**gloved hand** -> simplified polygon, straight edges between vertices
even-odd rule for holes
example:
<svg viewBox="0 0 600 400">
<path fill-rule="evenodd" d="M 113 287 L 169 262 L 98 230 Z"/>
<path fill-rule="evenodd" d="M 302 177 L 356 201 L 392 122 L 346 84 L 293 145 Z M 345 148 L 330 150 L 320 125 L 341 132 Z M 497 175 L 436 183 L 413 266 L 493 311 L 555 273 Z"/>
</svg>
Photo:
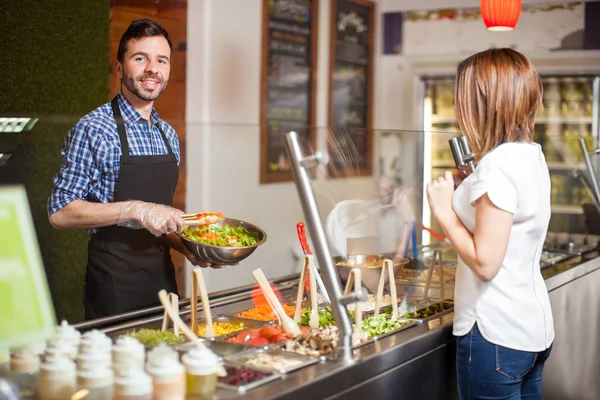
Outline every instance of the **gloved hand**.
<svg viewBox="0 0 600 400">
<path fill-rule="evenodd" d="M 138 229 L 142 228 L 148 230 L 157 237 L 165 234 L 182 230 L 184 226 L 184 221 L 181 216 L 185 212 L 168 206 L 158 204 L 139 201 L 127 201 L 122 205 L 117 225 L 133 229 Z"/>
</svg>

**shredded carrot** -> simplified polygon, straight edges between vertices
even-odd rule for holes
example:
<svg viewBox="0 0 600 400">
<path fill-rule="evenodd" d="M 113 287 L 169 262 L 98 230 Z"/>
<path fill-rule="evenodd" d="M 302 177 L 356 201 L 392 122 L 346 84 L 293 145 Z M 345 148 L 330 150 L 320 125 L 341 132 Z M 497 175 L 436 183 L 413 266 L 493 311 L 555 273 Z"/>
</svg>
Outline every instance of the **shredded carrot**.
<svg viewBox="0 0 600 400">
<path fill-rule="evenodd" d="M 245 311 L 235 314 L 236 317 L 251 319 L 256 320 L 268 321 L 272 321 L 277 319 L 274 313 L 271 308 L 268 304 L 261 304 L 261 305 Z M 293 305 L 283 304 L 283 308 L 285 312 L 288 316 L 293 317 L 295 312 L 295 306 Z M 302 307 L 302 312 L 304 309 Z"/>
</svg>

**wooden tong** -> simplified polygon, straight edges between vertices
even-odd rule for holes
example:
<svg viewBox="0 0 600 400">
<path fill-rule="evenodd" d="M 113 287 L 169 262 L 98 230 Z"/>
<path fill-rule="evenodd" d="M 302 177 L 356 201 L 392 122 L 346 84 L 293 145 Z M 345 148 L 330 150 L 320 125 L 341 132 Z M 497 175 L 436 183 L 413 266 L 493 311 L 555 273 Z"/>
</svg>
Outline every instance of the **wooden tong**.
<svg viewBox="0 0 600 400">
<path fill-rule="evenodd" d="M 299 283 L 295 308 L 294 320 L 297 324 L 301 319 L 302 303 L 305 287 L 304 282 L 307 275 L 310 277 L 309 291 L 310 295 L 311 306 L 310 327 L 314 329 L 319 328 L 318 305 L 316 282 L 317 271 L 314 262 L 314 256 L 311 254 L 306 254 L 304 258 L 303 266 L 301 271 Z"/>
<path fill-rule="evenodd" d="M 223 217 L 223 213 L 213 212 L 202 212 L 204 213 L 190 214 L 185 214 L 181 216 L 186 226 L 190 225 L 199 226 L 204 226 L 214 224 L 220 221 Z"/>
<path fill-rule="evenodd" d="M 201 268 L 197 268 L 192 271 L 192 286 L 191 309 L 191 327 L 194 332 L 198 332 L 198 315 L 197 317 L 198 292 L 199 290 L 204 314 L 206 327 L 204 336 L 207 338 L 213 338 L 215 335 L 209 301 L 208 299 L 206 286 L 202 270 Z"/>
<path fill-rule="evenodd" d="M 286 314 L 282 307 L 273 290 L 269 284 L 262 270 L 259 268 L 251 272 L 253 276 L 267 298 L 275 313 L 281 321 L 281 325 L 284 331 L 295 336 L 301 334 L 300 329 L 295 321 Z"/>
<path fill-rule="evenodd" d="M 181 327 L 181 329 L 185 336 L 199 347 L 205 347 L 203 343 L 200 339 L 180 318 L 178 313 L 175 313 L 168 295 L 165 289 L 159 291 L 158 295 L 159 299 L 162 304 L 164 308 L 166 313 L 173 322 L 175 324 Z"/>
<path fill-rule="evenodd" d="M 376 298 L 375 311 L 374 315 L 376 316 L 379 315 L 385 281 L 386 268 L 389 278 L 390 294 L 392 298 L 392 313 L 391 320 L 395 320 L 398 318 L 398 314 L 397 293 L 392 261 L 389 259 L 385 259 L 382 268 Z"/>
<path fill-rule="evenodd" d="M 344 292 L 344 294 L 350 293 L 353 282 L 354 284 L 354 290 L 358 292 L 361 290 L 362 283 L 361 278 L 361 272 L 360 268 L 352 268 L 350 271 Z M 362 330 L 362 311 L 360 301 L 355 306 L 355 329 L 359 334 Z"/>
<path fill-rule="evenodd" d="M 174 293 L 168 293 L 168 298 L 172 306 L 175 313 L 179 316 L 179 296 Z M 167 330 L 169 322 L 169 318 L 166 308 L 163 318 L 162 330 L 163 332 Z M 176 321 L 173 321 L 173 332 L 177 338 L 180 336 L 180 332 L 178 324 Z"/>
<path fill-rule="evenodd" d="M 423 298 L 428 298 L 428 296 L 436 260 L 437 258 L 438 262 L 440 284 L 440 300 L 445 300 L 445 291 L 444 272 L 442 256 L 442 251 L 436 250 L 433 254 L 430 265 L 428 270 L 428 274 L 424 292 Z"/>
</svg>

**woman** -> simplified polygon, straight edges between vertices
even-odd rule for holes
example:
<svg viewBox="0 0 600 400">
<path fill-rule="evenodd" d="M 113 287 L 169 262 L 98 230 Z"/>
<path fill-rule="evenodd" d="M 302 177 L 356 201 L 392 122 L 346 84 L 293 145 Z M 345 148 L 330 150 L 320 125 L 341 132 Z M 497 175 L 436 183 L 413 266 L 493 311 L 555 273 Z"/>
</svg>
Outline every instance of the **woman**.
<svg viewBox="0 0 600 400">
<path fill-rule="evenodd" d="M 455 189 L 451 172 L 427 186 L 427 194 L 431 210 L 459 255 L 455 292 L 455 311 L 453 332 L 457 339 L 457 378 L 461 399 L 541 399 L 541 375 L 554 338 L 553 322 L 548 293 L 540 270 L 539 261 L 551 214 L 550 179 L 546 161 L 539 145 L 533 142 L 535 115 L 541 103 L 543 88 L 539 75 L 526 57 L 512 49 L 492 49 L 471 56 L 460 64 L 457 71 L 455 94 L 455 109 L 460 130 L 467 136 L 476 158 L 477 168 Z"/>
</svg>

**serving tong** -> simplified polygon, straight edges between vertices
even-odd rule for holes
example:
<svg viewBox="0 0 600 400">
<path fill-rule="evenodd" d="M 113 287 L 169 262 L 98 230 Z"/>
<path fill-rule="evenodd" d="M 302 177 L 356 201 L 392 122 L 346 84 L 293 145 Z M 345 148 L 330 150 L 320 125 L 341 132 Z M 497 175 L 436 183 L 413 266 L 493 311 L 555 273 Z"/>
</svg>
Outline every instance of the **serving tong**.
<svg viewBox="0 0 600 400">
<path fill-rule="evenodd" d="M 318 329 L 320 325 L 319 323 L 317 294 L 316 281 L 316 275 L 318 274 L 314 263 L 314 256 L 311 254 L 307 254 L 304 258 L 303 266 L 300 275 L 300 277 L 295 308 L 294 320 L 297 324 L 301 319 L 301 305 L 304 294 L 305 286 L 303 283 L 308 275 L 310 280 L 309 287 L 310 292 L 311 310 L 309 324 L 310 327 L 314 329 Z"/>
<path fill-rule="evenodd" d="M 210 305 L 208 298 L 206 286 L 202 270 L 201 268 L 197 268 L 192 271 L 192 287 L 191 310 L 191 329 L 195 332 L 197 332 L 199 327 L 198 324 L 197 308 L 198 298 L 198 292 L 199 292 L 204 314 L 206 327 L 204 336 L 207 338 L 211 338 L 215 336 Z"/>
<path fill-rule="evenodd" d="M 165 312 L 172 321 L 174 325 L 180 327 L 184 335 L 193 343 L 200 348 L 206 348 L 206 346 L 203 342 L 187 325 L 180 317 L 178 312 L 176 312 L 171 301 L 169 299 L 169 295 L 166 290 L 161 289 L 158 294 L 159 299 L 165 310 Z M 228 375 L 225 369 L 221 364 L 217 370 L 217 375 L 222 377 Z"/>
<path fill-rule="evenodd" d="M 361 291 L 362 283 L 361 276 L 361 272 L 360 268 L 352 268 L 349 273 L 345 289 L 344 290 L 344 296 L 350 293 L 353 283 L 354 285 L 354 291 L 359 292 Z M 355 310 L 355 330 L 358 334 L 362 332 L 362 310 L 360 307 L 360 303 L 356 303 Z"/>
<path fill-rule="evenodd" d="M 266 278 L 262 269 L 259 268 L 252 271 L 253 276 L 263 292 L 274 312 L 277 316 L 284 331 L 289 334 L 296 336 L 301 334 L 301 331 L 296 322 L 285 313 L 282 306 Z"/>
<path fill-rule="evenodd" d="M 201 212 L 203 213 L 189 214 L 185 214 L 181 216 L 184 221 L 185 226 L 205 226 L 217 223 L 223 219 L 223 214 L 219 212 Z"/>
<path fill-rule="evenodd" d="M 174 293 L 168 293 L 168 300 L 170 301 L 175 313 L 178 315 L 179 313 L 179 296 Z M 168 328 L 170 318 L 169 317 L 166 308 L 163 317 L 163 322 L 161 330 L 165 332 Z M 180 332 L 179 327 L 177 321 L 173 321 L 173 332 L 176 337 L 180 337 Z"/>
</svg>

